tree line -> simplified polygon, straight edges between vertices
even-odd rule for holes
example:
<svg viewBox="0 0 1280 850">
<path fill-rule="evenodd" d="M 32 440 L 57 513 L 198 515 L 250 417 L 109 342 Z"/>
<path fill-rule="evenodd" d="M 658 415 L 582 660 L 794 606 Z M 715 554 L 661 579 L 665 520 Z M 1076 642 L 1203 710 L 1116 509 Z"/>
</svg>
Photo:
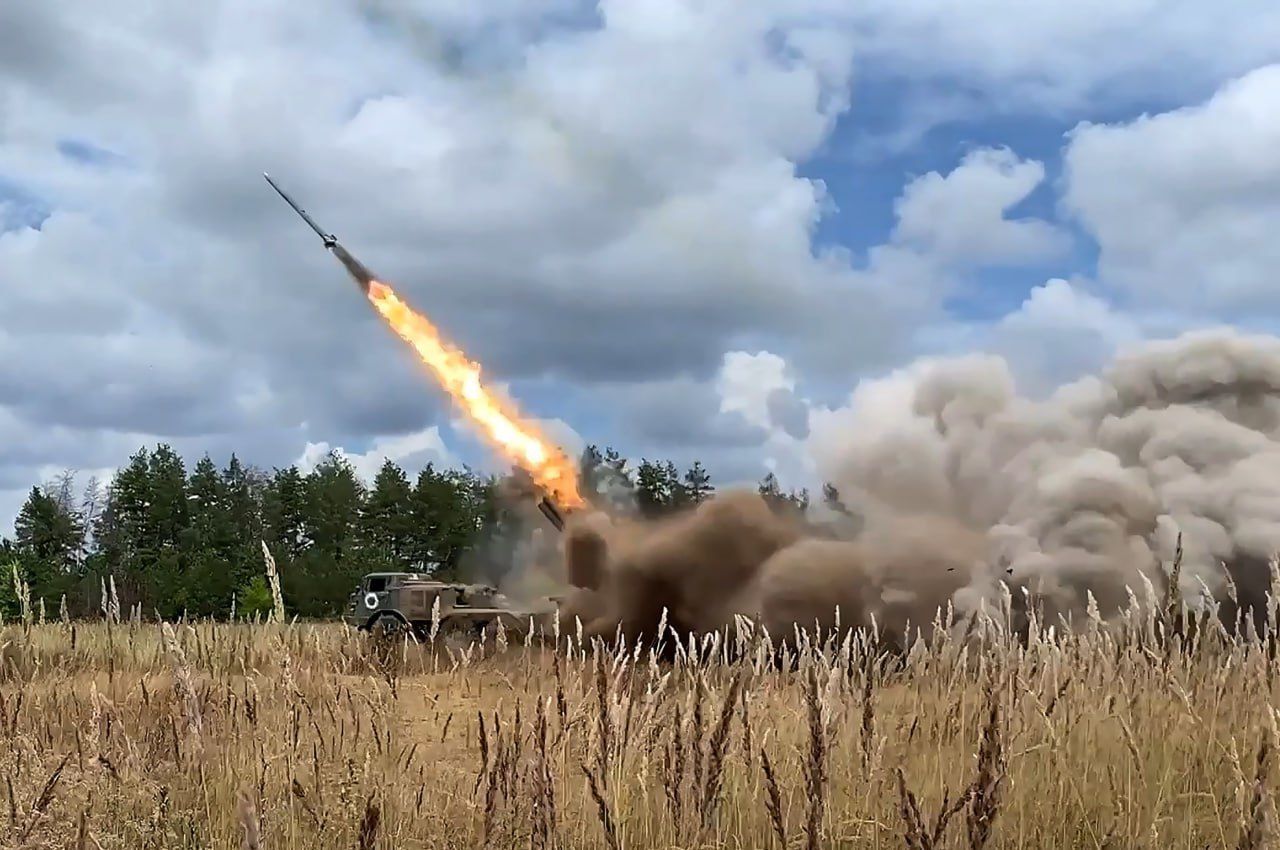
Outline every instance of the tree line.
<svg viewBox="0 0 1280 850">
<path fill-rule="evenodd" d="M 11 618 L 21 609 L 13 573 L 29 588 L 31 607 L 43 605 L 49 616 L 95 616 L 104 606 L 103 590 L 111 585 L 124 613 L 139 605 L 145 617 L 250 615 L 271 608 L 272 598 L 264 577 L 264 542 L 277 565 L 285 603 L 290 613 L 309 618 L 338 616 L 360 576 L 373 571 L 422 571 L 447 579 L 467 578 L 470 562 L 499 562 L 529 532 L 527 514 L 503 498 L 499 479 L 463 469 L 423 468 L 414 478 L 388 459 L 367 486 L 344 456 L 332 451 L 305 474 L 295 465 L 266 472 L 244 464 L 234 455 L 220 468 L 206 454 L 190 468 L 168 444 L 139 449 L 106 485 L 91 479 L 80 493 L 70 472 L 31 489 L 15 520 L 13 538 L 0 540 L 0 612 Z M 697 504 L 715 492 L 709 472 L 697 461 L 681 473 L 672 462 L 643 460 L 633 466 L 614 449 L 589 446 L 579 460 L 584 489 L 649 518 Z M 808 493 L 784 493 L 772 473 L 759 484 L 760 494 L 780 509 L 806 510 Z"/>
</svg>

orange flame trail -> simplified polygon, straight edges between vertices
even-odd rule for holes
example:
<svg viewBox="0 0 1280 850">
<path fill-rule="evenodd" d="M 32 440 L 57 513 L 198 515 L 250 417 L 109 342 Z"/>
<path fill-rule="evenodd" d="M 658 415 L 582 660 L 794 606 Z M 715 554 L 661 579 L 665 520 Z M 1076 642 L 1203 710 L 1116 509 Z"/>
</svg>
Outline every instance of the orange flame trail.
<svg viewBox="0 0 1280 850">
<path fill-rule="evenodd" d="M 445 389 L 482 428 L 487 437 L 526 470 L 538 484 L 562 506 L 568 508 L 579 507 L 583 502 L 578 487 L 576 471 L 571 461 L 531 423 L 487 389 L 481 381 L 479 365 L 471 361 L 459 350 L 443 341 L 434 325 L 403 302 L 390 287 L 376 280 L 370 280 L 367 291 L 368 298 L 394 331 L 414 349 L 422 361 L 431 368 Z"/>
</svg>

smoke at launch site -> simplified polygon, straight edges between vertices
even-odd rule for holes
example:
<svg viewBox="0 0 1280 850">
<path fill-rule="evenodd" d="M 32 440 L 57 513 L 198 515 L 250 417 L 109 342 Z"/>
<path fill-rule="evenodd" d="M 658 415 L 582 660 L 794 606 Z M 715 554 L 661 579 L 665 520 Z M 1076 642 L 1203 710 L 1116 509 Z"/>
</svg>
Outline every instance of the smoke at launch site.
<svg viewBox="0 0 1280 850">
<path fill-rule="evenodd" d="M 996 356 L 976 355 L 920 362 L 862 393 L 847 431 L 824 434 L 814 459 L 861 523 L 820 528 L 773 512 L 752 492 L 725 493 L 682 516 L 655 522 L 594 516 L 572 522 L 565 544 L 567 574 L 575 585 L 565 613 L 581 617 L 591 633 L 610 637 L 620 624 L 633 637 L 654 629 L 664 607 L 675 627 L 702 631 L 729 625 L 735 613 L 757 618 L 776 635 L 816 624 L 831 626 L 837 604 L 845 625 L 924 626 L 949 602 L 960 615 L 997 602 L 1004 583 L 1019 601 L 1025 588 L 1051 621 L 1083 622 L 1091 594 L 1102 617 L 1114 617 L 1128 606 L 1130 589 L 1143 600 L 1146 582 L 1163 594 L 1180 534 L 1183 550 L 1178 592 L 1193 606 L 1210 593 L 1228 619 L 1234 618 L 1233 595 L 1244 608 L 1260 606 L 1269 585 L 1269 559 L 1280 550 L 1280 339 L 1215 329 L 1150 343 L 1121 355 L 1100 373 L 1063 386 L 1043 400 L 1019 395 L 1008 362 Z"/>
</svg>

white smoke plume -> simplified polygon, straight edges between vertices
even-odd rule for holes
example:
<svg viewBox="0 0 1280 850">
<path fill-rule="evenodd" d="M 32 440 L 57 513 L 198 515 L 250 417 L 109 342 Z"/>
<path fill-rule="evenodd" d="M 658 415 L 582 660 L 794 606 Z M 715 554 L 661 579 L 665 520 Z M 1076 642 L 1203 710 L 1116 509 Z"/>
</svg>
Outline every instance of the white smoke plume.
<svg viewBox="0 0 1280 850">
<path fill-rule="evenodd" d="M 954 597 L 959 610 L 971 609 L 981 599 L 993 600 L 1003 580 L 1019 599 L 1026 587 L 1044 604 L 1046 614 L 1080 617 L 1092 592 L 1104 617 L 1127 605 L 1129 587 L 1142 599 L 1146 581 L 1162 592 L 1180 532 L 1184 549 L 1179 591 L 1194 606 L 1206 586 L 1232 617 L 1227 575 L 1235 582 L 1241 606 L 1259 605 L 1269 585 L 1269 560 L 1280 551 L 1280 339 L 1224 329 L 1198 332 L 1126 352 L 1101 374 L 1064 386 L 1042 402 L 1018 396 L 1007 363 L 998 357 L 976 356 L 923 363 L 856 395 L 852 409 L 838 419 L 818 417 L 814 442 L 819 464 L 850 507 L 864 516 L 868 530 L 900 517 L 944 518 L 985 534 L 987 550 L 972 582 Z"/>
</svg>

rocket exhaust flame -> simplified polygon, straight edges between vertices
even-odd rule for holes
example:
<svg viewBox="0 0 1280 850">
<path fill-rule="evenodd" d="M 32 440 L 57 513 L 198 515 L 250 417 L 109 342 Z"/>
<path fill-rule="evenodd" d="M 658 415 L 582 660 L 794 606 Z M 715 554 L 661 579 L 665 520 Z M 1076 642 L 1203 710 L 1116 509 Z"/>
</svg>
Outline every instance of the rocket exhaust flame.
<svg viewBox="0 0 1280 850">
<path fill-rule="evenodd" d="M 484 386 L 479 365 L 469 359 L 459 350 L 441 339 L 439 332 L 431 322 L 404 303 L 390 287 L 373 278 L 367 285 L 367 296 L 378 312 L 396 333 L 411 346 L 425 364 L 430 367 L 443 387 L 484 431 L 487 437 L 526 470 L 537 484 L 550 494 L 558 503 L 570 508 L 582 505 L 582 498 L 577 489 L 577 476 L 572 462 L 531 423 L 522 419 L 518 413 Z"/>
<path fill-rule="evenodd" d="M 555 505 L 574 508 L 584 504 L 578 489 L 576 469 L 570 459 L 513 408 L 484 386 L 479 365 L 468 359 L 460 350 L 444 341 L 433 324 L 402 301 L 391 287 L 380 281 L 339 243 L 334 235 L 327 233 L 265 173 L 268 182 L 321 239 L 323 243 L 343 265 L 381 316 L 435 374 L 441 385 L 483 431 L 488 440 L 523 468 L 547 495 L 539 504 L 540 509 L 557 528 L 563 528 L 563 520 Z"/>
</svg>

